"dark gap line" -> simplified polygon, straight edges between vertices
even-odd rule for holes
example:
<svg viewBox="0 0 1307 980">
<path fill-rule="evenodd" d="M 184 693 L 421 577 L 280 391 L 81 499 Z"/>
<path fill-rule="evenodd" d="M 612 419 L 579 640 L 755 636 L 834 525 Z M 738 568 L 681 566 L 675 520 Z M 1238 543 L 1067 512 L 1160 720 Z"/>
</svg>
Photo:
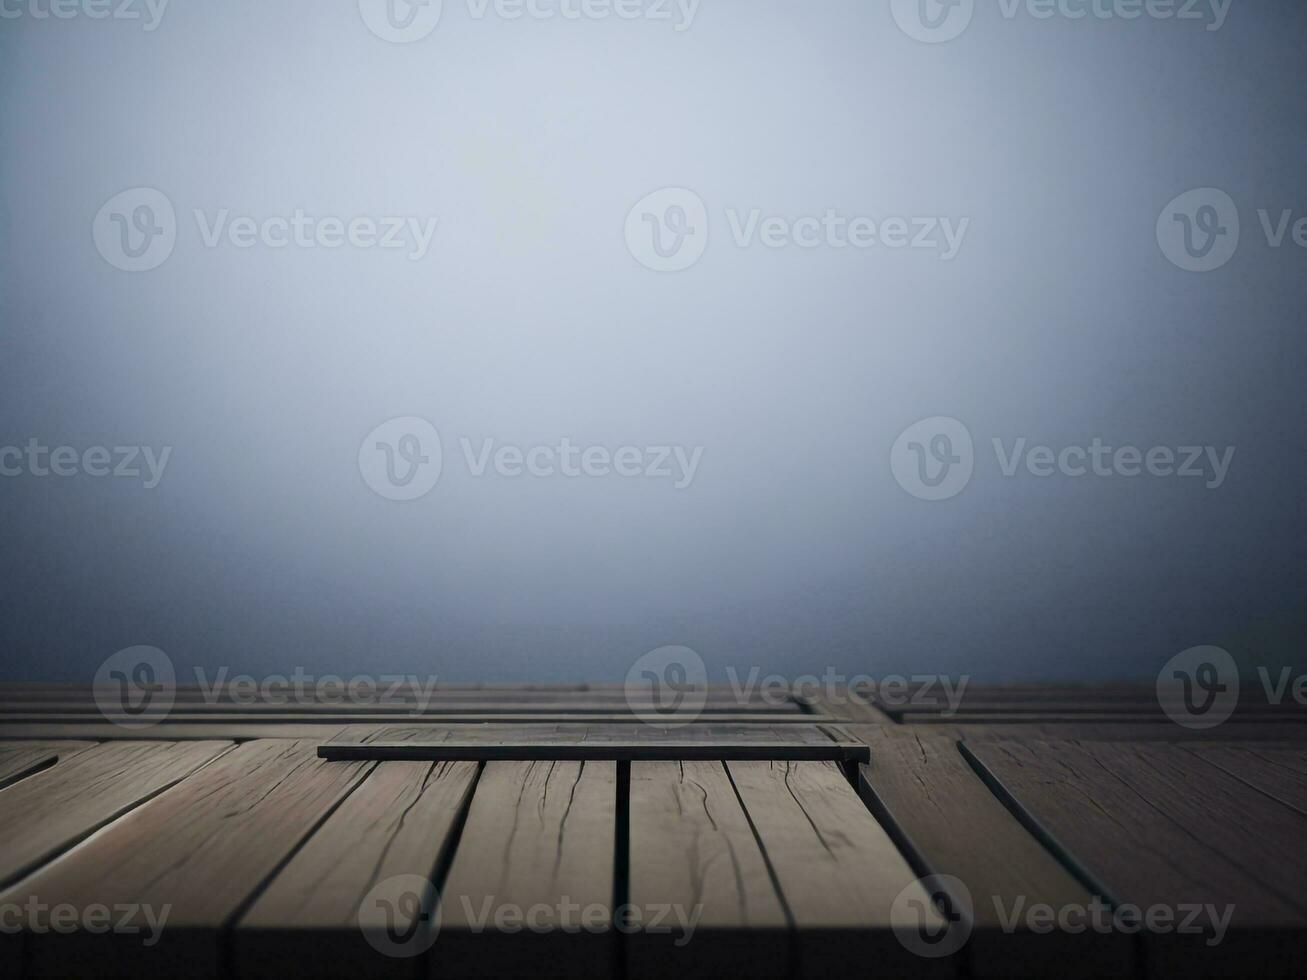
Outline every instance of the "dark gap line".
<svg viewBox="0 0 1307 980">
<path fill-rule="evenodd" d="M 182 775 L 108 816 L 102 821 L 45 856 L 31 861 L 6 878 L 0 879 L 0 890 L 22 887 L 27 879 L 43 871 L 46 867 L 63 858 L 91 838 L 128 816 L 166 792 L 219 760 L 237 748 L 234 744 L 189 772 Z"/>
<path fill-rule="evenodd" d="M 52 768 L 60 760 L 57 754 L 38 761 L 25 769 L 14 773 L 0 781 L 0 790 L 7 788 L 29 777 Z"/>
<path fill-rule="evenodd" d="M 225 756 L 237 748 L 233 743 L 229 748 L 219 753 L 195 769 L 162 787 L 123 809 L 42 859 L 36 860 L 6 879 L 0 880 L 0 890 L 21 889 L 29 878 L 33 877 L 55 862 L 67 856 L 82 844 L 151 801 Z M 24 935 L 20 935 L 19 966 L 18 976 L 31 976 L 32 963 L 35 953 L 32 943 Z M 98 741 L 97 745 L 108 744 Z"/>
<path fill-rule="evenodd" d="M 876 791 L 866 773 L 854 765 L 852 779 L 855 792 L 904 858 L 914 874 L 919 879 L 940 873 L 929 864 L 923 851 L 918 847 L 904 828 L 893 816 Z M 970 978 L 974 974 L 969 942 L 949 959 L 959 978 Z M 945 891 L 940 892 L 946 903 L 946 908 L 939 910 L 947 917 L 969 917 L 974 927 L 974 914 L 968 915 L 968 910 L 961 908 L 954 898 Z"/>
<path fill-rule="evenodd" d="M 963 740 L 956 743 L 962 757 L 995 797 L 1064 869 L 1094 896 L 1102 900 L 1115 913 L 1122 903 L 1115 894 L 1071 853 L 1002 783 L 969 748 Z M 1141 977 L 1146 973 L 1147 953 L 1145 942 L 1145 934 L 1142 930 L 1130 937 L 1131 957 L 1130 972 L 1133 977 Z"/>
<path fill-rule="evenodd" d="M 276 878 L 336 811 L 375 772 L 377 764 L 360 771 L 359 776 L 340 797 L 336 802 L 326 809 L 303 836 L 287 852 L 239 904 L 236 908 L 218 928 L 218 975 L 222 978 L 234 978 L 237 974 L 235 967 L 235 930 L 240 921 Z"/>
<path fill-rule="evenodd" d="M 787 976 L 796 977 L 801 976 L 800 949 L 800 940 L 797 925 L 792 910 L 781 886 L 778 875 L 754 821 L 739 791 L 728 763 L 721 762 L 724 770 L 758 847 L 787 923 L 787 949 L 788 955 Z"/>
<path fill-rule="evenodd" d="M 614 838 L 614 866 L 612 909 L 612 916 L 629 901 L 630 891 L 630 794 L 631 762 L 619 760 L 616 764 L 616 822 Z M 616 980 L 625 980 L 628 976 L 628 936 L 614 930 L 613 973 Z"/>
<path fill-rule="evenodd" d="M 1018 800 L 969 748 L 964 741 L 958 741 L 957 747 L 962 757 L 995 797 L 1032 836 L 1078 881 L 1093 895 L 1097 896 L 1114 909 L 1121 904 L 1120 900 L 1091 872 Z"/>
<path fill-rule="evenodd" d="M 1182 745 L 1181 750 L 1196 760 L 1204 767 L 1211 767 L 1251 790 L 1255 793 L 1287 809 L 1299 818 L 1307 817 L 1307 812 L 1290 802 L 1279 797 L 1257 785 L 1247 780 L 1237 773 L 1228 769 L 1193 749 L 1191 745 Z"/>
<path fill-rule="evenodd" d="M 458 851 L 486 764 L 482 761 L 477 763 L 477 770 L 463 802 L 437 857 L 429 879 L 433 885 L 436 902 L 429 911 L 433 921 L 439 913 L 439 906 L 443 899 L 443 891 Z M 431 976 L 432 949 L 429 949 L 415 959 L 414 967 L 418 978 Z M 434 923 L 428 922 L 427 928 L 431 929 Z"/>
</svg>

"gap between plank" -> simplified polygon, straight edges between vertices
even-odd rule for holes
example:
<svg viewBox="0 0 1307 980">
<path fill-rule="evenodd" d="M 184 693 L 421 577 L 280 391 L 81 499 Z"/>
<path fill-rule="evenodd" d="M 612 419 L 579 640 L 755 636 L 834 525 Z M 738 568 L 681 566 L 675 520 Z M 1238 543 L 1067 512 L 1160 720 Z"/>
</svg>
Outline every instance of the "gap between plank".
<svg viewBox="0 0 1307 980">
<path fill-rule="evenodd" d="M 53 767 L 61 759 L 57 754 L 52 757 L 41 760 L 33 764 L 26 769 L 12 774 L 7 778 L 0 780 L 0 790 L 10 787 L 24 779 Z"/>
<path fill-rule="evenodd" d="M 612 916 L 629 901 L 630 890 L 630 794 L 631 762 L 619 760 L 616 764 L 616 824 L 614 836 L 614 873 L 612 907 Z M 628 980 L 628 936 L 617 934 L 614 946 L 616 980 Z"/>
<path fill-rule="evenodd" d="M 267 889 L 270 884 L 299 852 L 307 842 L 350 796 L 360 787 L 378 766 L 374 765 L 362 769 L 359 776 L 333 805 L 328 807 L 301 838 L 259 883 L 236 907 L 226 920 L 217 927 L 220 935 L 218 973 L 220 977 L 231 978 L 237 975 L 235 967 L 235 926 Z"/>
<path fill-rule="evenodd" d="M 486 763 L 482 761 L 477 763 L 477 769 L 467 793 L 451 826 L 444 845 L 429 878 L 434 888 L 436 901 L 431 910 L 432 917 L 439 916 L 445 885 L 459 848 Z M 419 980 L 423 980 L 432 974 L 431 962 L 433 955 L 432 948 L 416 958 Z M 433 924 L 428 923 L 429 930 Z"/>
<path fill-rule="evenodd" d="M 757 845 L 787 924 L 788 935 L 787 948 L 787 976 L 794 977 L 800 976 L 800 960 L 799 937 L 795 918 L 781 886 L 773 864 L 748 808 L 739 791 L 729 767 L 725 762 L 720 762 L 740 806 Z"/>
<path fill-rule="evenodd" d="M 1084 865 L 1022 804 L 1008 790 L 1002 783 L 969 748 L 965 741 L 958 741 L 957 747 L 962 757 L 995 797 L 1032 836 L 1077 880 L 1093 895 L 1103 900 L 1114 910 L 1121 904 L 1120 900 Z"/>
<path fill-rule="evenodd" d="M 233 744 L 193 770 L 166 784 L 110 816 L 43 859 L 25 866 L 5 879 L 0 879 L 0 892 L 22 887 L 27 880 L 109 828 L 114 824 L 169 790 L 216 762 L 235 749 L 237 745 Z"/>
</svg>

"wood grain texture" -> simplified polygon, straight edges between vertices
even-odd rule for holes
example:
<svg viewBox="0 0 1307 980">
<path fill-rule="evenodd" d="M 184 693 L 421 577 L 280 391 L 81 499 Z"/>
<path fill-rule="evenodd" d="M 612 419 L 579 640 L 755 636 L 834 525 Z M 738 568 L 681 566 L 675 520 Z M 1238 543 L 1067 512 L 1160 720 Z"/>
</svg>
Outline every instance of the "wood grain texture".
<svg viewBox="0 0 1307 980">
<path fill-rule="evenodd" d="M 614 968 L 617 945 L 610 927 L 615 883 L 617 768 L 614 762 L 489 762 L 484 765 L 452 865 L 440 891 L 440 933 L 431 953 L 431 977 L 448 978 L 526 975 L 541 976 L 608 977 Z M 594 905 L 606 911 L 593 932 L 581 911 Z M 538 929 L 515 927 L 511 918 L 532 915 Z"/>
<path fill-rule="evenodd" d="M 47 721 L 12 723 L 6 721 L 0 722 L 0 744 L 12 740 L 76 740 L 176 742 L 180 741 L 251 740 L 270 738 L 328 740 L 340 734 L 346 727 L 341 723 L 326 724 L 223 722 L 187 723 L 161 722 L 146 730 L 130 731 L 106 721 L 66 721 L 52 722 Z M 449 724 L 448 719 L 442 719 L 442 724 Z"/>
<path fill-rule="evenodd" d="M 1038 829 L 1103 885 L 1106 893 L 1120 903 L 1165 909 L 1212 907 L 1221 915 L 1228 907 L 1232 922 L 1222 941 L 1214 945 L 1214 929 L 1203 933 L 1154 932 L 1142 935 L 1147 969 L 1166 975 L 1216 976 L 1231 973 L 1278 976 L 1292 970 L 1290 931 L 1307 925 L 1307 905 L 1291 874 L 1302 865 L 1296 840 L 1307 829 L 1298 813 L 1252 801 L 1259 794 L 1172 744 L 982 741 L 967 741 L 965 748 Z"/>
<path fill-rule="evenodd" d="M 1190 753 L 1223 771 L 1228 775 L 1302 815 L 1307 816 L 1307 748 L 1288 745 L 1226 743 L 1222 742 L 1187 747 Z"/>
<path fill-rule="evenodd" d="M 36 772 L 54 765 L 61 758 L 67 760 L 80 751 L 93 747 L 96 743 L 87 741 L 75 742 L 46 741 L 42 742 L 0 742 L 0 790 Z"/>
<path fill-rule="evenodd" d="M 357 712 L 257 712 L 233 708 L 224 713 L 196 713 L 173 711 L 156 727 L 169 726 L 174 730 L 188 727 L 245 724 L 278 725 L 342 725 L 354 723 L 393 723 L 399 720 L 444 724 L 478 725 L 500 723 L 597 723 L 625 725 L 634 728 L 648 724 L 641 715 L 630 712 L 483 712 Z M 87 728 L 82 737 L 112 737 L 113 727 L 96 712 L 24 712 L 0 715 L 0 726 L 101 726 Z M 720 721 L 739 724 L 812 725 L 815 717 L 795 712 L 758 713 L 754 712 L 713 714 L 707 711 L 698 717 L 702 722 Z M 104 731 L 105 735 L 89 735 L 93 731 Z M 122 737 L 127 730 L 118 728 L 118 734 Z"/>
<path fill-rule="evenodd" d="M 358 781 L 367 767 L 362 764 L 320 762 L 311 743 L 278 740 L 246 743 L 230 750 L 183 782 L 133 810 L 0 897 L 0 901 L 65 903 L 81 910 L 92 905 L 145 904 L 168 915 L 160 940 L 146 947 L 142 935 L 107 934 L 33 935 L 27 938 L 27 976 L 156 974 L 217 975 L 223 963 L 221 933 L 268 878 Z"/>
<path fill-rule="evenodd" d="M 872 964 L 887 972 L 950 970 L 948 961 L 928 961 L 909 954 L 892 930 L 909 925 L 895 909 L 895 902 L 905 890 L 919 908 L 929 906 L 930 899 L 902 854 L 856 795 L 842 771 L 832 763 L 732 762 L 725 764 L 776 878 L 779 890 L 799 934 L 797 973 L 801 976 L 822 977 L 847 975 L 849 962 Z M 932 913 L 929 925 L 943 927 L 943 921 Z"/>
<path fill-rule="evenodd" d="M 339 684 L 315 683 L 307 679 L 297 687 L 292 677 L 269 679 L 262 683 L 234 683 L 231 678 L 206 686 L 181 684 L 175 687 L 174 698 L 177 704 L 226 704 L 246 706 L 252 702 L 323 705 L 485 703 L 496 706 L 561 702 L 586 706 L 651 701 L 636 689 L 629 690 L 623 685 L 449 685 L 414 676 L 388 675 L 384 678 L 343 678 Z M 94 703 L 96 690 L 91 685 L 28 685 L 0 684 L 0 703 L 74 702 Z M 752 705 L 764 709 L 797 710 L 797 702 L 781 693 L 726 685 L 712 685 L 699 689 L 708 705 Z"/>
<path fill-rule="evenodd" d="M 232 747 L 228 742 L 167 743 L 125 741 L 100 744 L 78 752 L 0 792 L 0 827 L 5 828 L 0 840 L 0 887 L 6 886 L 109 822 L 181 780 Z"/>
<path fill-rule="evenodd" d="M 972 976 L 1099 976 L 1128 972 L 1133 960 L 1133 946 L 1126 937 L 1060 933 L 1040 934 L 1027 929 L 1004 933 L 1004 915 L 1015 906 L 1045 903 L 1057 909 L 1071 904 L 1088 905 L 1091 893 L 1031 836 L 986 786 L 963 757 L 954 738 L 922 732 L 879 728 L 857 730 L 872 746 L 872 763 L 860 769 L 860 784 L 874 812 L 891 828 L 894 839 L 911 852 L 919 869 L 934 875 L 947 875 L 960 881 L 965 891 L 955 900 L 960 908 L 970 908 L 974 931 L 966 951 Z"/>
<path fill-rule="evenodd" d="M 452 848 L 454 834 L 477 781 L 478 765 L 465 762 L 430 763 L 390 762 L 378 765 L 341 804 L 271 883 L 240 921 L 234 937 L 236 964 L 241 977 L 279 977 L 304 973 L 324 977 L 412 975 L 413 962 L 385 957 L 364 939 L 359 911 L 373 890 L 399 875 L 417 876 L 433 882 L 443 857 Z M 401 930 L 414 924 L 401 921 Z"/>
<path fill-rule="evenodd" d="M 361 725 L 352 726 L 329 744 L 402 743 L 433 745 L 464 743 L 488 746 L 529 744 L 552 745 L 608 745 L 632 742 L 713 745 L 723 743 L 744 743 L 766 746 L 799 743 L 824 747 L 837 740 L 838 730 L 808 722 L 801 725 L 776 724 L 704 723 L 675 727 L 602 723 L 527 723 L 502 720 L 473 727 L 449 727 L 427 724 L 382 727 Z"/>
<path fill-rule="evenodd" d="M 792 963 L 791 926 L 759 844 L 732 783 L 722 762 L 635 762 L 630 765 L 629 850 L 629 903 L 643 910 L 670 908 L 666 921 L 679 926 L 671 931 L 647 930 L 628 938 L 626 971 L 631 979 L 716 977 L 726 973 L 763 977 L 786 976 Z"/>
<path fill-rule="evenodd" d="M 213 702 L 176 702 L 167 716 L 173 719 L 183 716 L 222 717 L 237 714 L 256 718 L 266 715 L 286 715 L 298 717 L 357 715 L 411 717 L 478 714 L 501 715 L 530 714 L 622 715 L 653 711 L 652 703 L 632 705 L 621 699 L 586 704 L 573 701 L 537 701 L 503 702 L 455 700 L 456 701 L 383 703 L 375 702 L 335 703 L 260 701 L 246 703 L 227 701 Z M 0 718 L 15 715 L 89 716 L 103 719 L 102 711 L 95 702 L 37 700 L 0 703 Z M 737 715 L 793 715 L 803 713 L 797 704 L 740 704 L 707 702 L 700 710 L 701 715 L 729 719 Z"/>
</svg>

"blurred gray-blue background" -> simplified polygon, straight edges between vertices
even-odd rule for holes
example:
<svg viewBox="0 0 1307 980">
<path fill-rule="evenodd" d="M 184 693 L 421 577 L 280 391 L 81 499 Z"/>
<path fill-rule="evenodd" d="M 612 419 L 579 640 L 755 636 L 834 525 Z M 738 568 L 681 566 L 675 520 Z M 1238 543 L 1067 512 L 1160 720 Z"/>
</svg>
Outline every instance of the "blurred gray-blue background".
<svg viewBox="0 0 1307 980">
<path fill-rule="evenodd" d="M 1197 5 L 1201 19 L 1107 16 L 982 0 L 956 38 L 917 40 L 885 0 L 710 0 L 682 3 L 542 0 L 531 8 L 448 0 L 429 34 L 386 38 L 439 8 L 341 0 L 134 1 L 135 21 L 74 1 L 67 17 L 46 16 L 48 0 L 3 0 L 0 47 L 0 447 L 73 447 L 72 476 L 41 475 L 23 450 L 0 457 L 0 680 L 84 680 L 118 648 L 154 644 L 187 669 L 434 672 L 451 681 L 620 681 L 636 657 L 666 643 L 693 647 L 719 682 L 725 670 L 971 673 L 977 680 L 1145 678 L 1185 646 L 1221 644 L 1249 663 L 1304 663 L 1307 256 L 1293 229 L 1307 214 L 1307 7 L 1269 0 Z M 1109 446 L 1235 448 L 1224 479 L 1004 473 L 992 443 L 1088 447 L 1096 436 Z M 459 441 L 476 447 L 703 447 L 692 483 L 652 477 L 475 474 Z M 752 211 L 757 217 L 944 218 L 966 234 L 952 259 L 932 248 L 736 243 Z M 404 416 L 430 420 L 444 444 L 440 482 L 417 500 L 386 499 L 360 471 L 360 446 L 379 425 Z M 890 450 L 915 421 L 957 418 L 975 441 L 973 477 L 949 500 L 921 499 L 896 480 Z M 660 188 L 685 188 L 705 204 L 704 254 L 681 271 L 652 271 L 623 233 L 634 204 Z M 1169 202 L 1194 188 L 1219 188 L 1237 208 L 1239 247 L 1219 269 L 1186 272 L 1158 245 Z M 436 219 L 428 249 L 284 244 L 297 210 L 315 221 L 402 218 L 405 241 Z M 125 272 L 103 253 L 155 229 L 160 209 L 101 208 L 136 187 L 156 190 L 175 210 L 175 244 L 157 268 Z M 87 473 L 88 447 L 172 447 L 159 483 Z M 1196 209 L 1197 234 L 1230 234 L 1228 211 Z M 647 217 L 670 239 L 681 217 L 660 208 Z"/>
</svg>

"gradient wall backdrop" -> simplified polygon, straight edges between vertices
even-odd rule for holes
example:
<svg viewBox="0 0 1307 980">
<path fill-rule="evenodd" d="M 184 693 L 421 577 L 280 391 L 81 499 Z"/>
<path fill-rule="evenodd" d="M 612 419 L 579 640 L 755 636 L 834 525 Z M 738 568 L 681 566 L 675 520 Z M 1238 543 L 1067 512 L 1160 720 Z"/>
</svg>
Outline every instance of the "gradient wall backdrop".
<svg viewBox="0 0 1307 980">
<path fill-rule="evenodd" d="M 47 0 L 3 0 L 0 51 L 0 447 L 173 447 L 161 479 L 40 475 L 24 454 L 0 458 L 0 678 L 86 681 L 115 649 L 151 643 L 188 669 L 434 672 L 449 680 L 621 680 L 636 656 L 667 643 L 694 647 L 717 682 L 726 670 L 971 673 L 977 680 L 1148 677 L 1183 647 L 1219 643 L 1250 664 L 1303 663 L 1307 250 L 1294 242 L 1293 222 L 1307 215 L 1307 9 L 1301 3 L 1243 0 L 1195 19 L 1051 14 L 1010 1 L 925 7 L 954 39 L 911 37 L 912 3 L 702 0 L 693 11 L 637 0 L 623 17 L 503 17 L 477 0 L 446 0 L 434 30 L 400 44 L 379 34 L 426 31 L 435 8 L 344 0 L 175 0 L 144 20 L 46 17 Z M 518 446 L 703 447 L 691 485 L 660 477 L 473 475 L 459 439 Z M 991 443 L 1087 447 L 1096 436 L 1112 447 L 1236 447 L 1224 478 L 1004 475 Z M 732 224 L 757 216 L 871 218 L 967 221 L 959 249 L 867 247 L 737 245 Z M 223 209 L 234 219 L 398 217 L 438 221 L 427 253 L 376 248 L 204 243 Z M 387 500 L 360 471 L 360 445 L 389 418 L 426 418 L 444 445 L 440 481 L 418 500 Z M 975 445 L 971 480 L 948 500 L 922 499 L 891 450 L 910 424 L 940 415 L 959 420 Z M 1241 235 L 1233 255 L 1225 199 L 1191 209 L 1197 235 L 1218 235 L 1210 272 L 1185 271 L 1159 246 L 1158 225 L 1183 230 L 1168 202 L 1192 188 L 1219 188 L 1234 206 Z M 130 244 L 167 215 L 110 199 L 144 186 L 175 208 L 175 244 L 157 268 L 131 273 L 113 235 Z M 934 468 L 966 447 L 927 431 L 895 456 Z M 691 228 L 686 269 L 655 272 L 654 227 L 666 249 Z M 1279 248 L 1269 243 L 1257 210 L 1293 213 Z M 667 186 L 693 192 L 635 213 L 636 202 Z"/>
</svg>

